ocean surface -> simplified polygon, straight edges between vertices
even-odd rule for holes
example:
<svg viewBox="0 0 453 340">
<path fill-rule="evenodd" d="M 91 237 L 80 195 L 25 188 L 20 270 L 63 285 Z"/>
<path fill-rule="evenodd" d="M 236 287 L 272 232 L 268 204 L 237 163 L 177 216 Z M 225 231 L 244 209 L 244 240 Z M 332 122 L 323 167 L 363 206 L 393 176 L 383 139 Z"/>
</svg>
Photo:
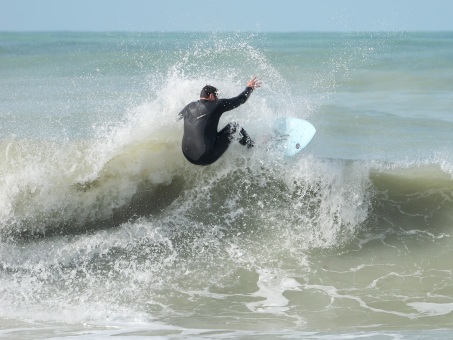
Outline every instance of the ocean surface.
<svg viewBox="0 0 453 340">
<path fill-rule="evenodd" d="M 89 33 L 60 32 L 22 33 L 4 32 L 0 34 L 0 338 L 17 339 L 105 339 L 110 337 L 176 339 L 450 339 L 453 331 L 453 32 L 317 33 Z M 236 142 L 216 164 L 201 168 L 188 163 L 181 154 L 182 122 L 177 120 L 180 109 L 196 98 L 207 83 L 218 87 L 222 98 L 238 95 L 253 74 L 264 82 L 244 106 L 223 115 L 220 126 L 238 120 L 258 143 L 250 152 Z M 292 115 L 309 120 L 318 130 L 311 144 L 297 156 L 289 159 L 262 143 L 274 118 Z"/>
</svg>

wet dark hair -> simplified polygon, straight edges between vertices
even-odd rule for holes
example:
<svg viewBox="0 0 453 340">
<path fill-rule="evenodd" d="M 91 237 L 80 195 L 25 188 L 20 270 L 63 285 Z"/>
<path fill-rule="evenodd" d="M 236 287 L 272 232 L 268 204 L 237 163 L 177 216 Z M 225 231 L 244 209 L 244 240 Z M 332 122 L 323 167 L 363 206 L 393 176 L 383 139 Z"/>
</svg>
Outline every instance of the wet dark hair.
<svg viewBox="0 0 453 340">
<path fill-rule="evenodd" d="M 215 94 L 213 95 L 217 96 L 217 88 L 214 87 L 210 85 L 207 85 L 203 87 L 200 94 L 200 98 L 205 98 L 209 97 L 210 94 Z"/>
</svg>

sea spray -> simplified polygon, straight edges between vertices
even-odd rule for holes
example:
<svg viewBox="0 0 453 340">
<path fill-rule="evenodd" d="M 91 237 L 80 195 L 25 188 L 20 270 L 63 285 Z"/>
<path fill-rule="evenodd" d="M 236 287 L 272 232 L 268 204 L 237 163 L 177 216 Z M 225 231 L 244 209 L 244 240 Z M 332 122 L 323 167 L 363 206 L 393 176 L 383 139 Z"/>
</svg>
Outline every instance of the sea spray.
<svg viewBox="0 0 453 340">
<path fill-rule="evenodd" d="M 168 69 L 150 76 L 151 89 L 155 91 L 150 100 L 128 110 L 117 126 L 107 125 L 95 132 L 95 138 L 84 141 L 50 142 L 45 146 L 39 142 L 16 140 L 14 145 L 25 153 L 31 151 L 30 144 L 36 150 L 29 155 L 15 158 L 15 166 L 4 169 L 13 185 L 5 187 L 4 200 L 8 205 L 3 217 L 5 233 L 23 233 L 28 234 L 41 233 L 69 232 L 73 229 L 85 230 L 100 222 L 116 218 L 117 212 L 126 209 L 144 186 L 150 192 L 160 185 L 168 185 L 176 175 L 180 174 L 184 162 L 179 153 L 179 146 L 182 127 L 175 117 L 186 102 L 196 99 L 202 81 L 220 82 L 218 86 L 225 90 L 225 95 L 239 91 L 247 79 L 247 72 L 261 70 L 267 86 L 255 95 L 255 102 L 234 112 L 245 127 L 254 120 L 266 122 L 274 115 L 285 114 L 292 111 L 293 101 L 284 99 L 289 90 L 279 74 L 266 60 L 265 56 L 246 41 L 236 37 L 221 39 L 211 36 L 207 41 L 199 40 Z M 217 68 L 203 67 L 205 63 L 217 64 Z M 236 68 L 238 60 L 242 60 L 243 69 Z M 279 110 L 275 110 L 275 100 L 280 101 Z M 11 151 L 11 144 L 7 144 L 4 151 Z M 27 211 L 21 213 L 21 206 Z"/>
</svg>

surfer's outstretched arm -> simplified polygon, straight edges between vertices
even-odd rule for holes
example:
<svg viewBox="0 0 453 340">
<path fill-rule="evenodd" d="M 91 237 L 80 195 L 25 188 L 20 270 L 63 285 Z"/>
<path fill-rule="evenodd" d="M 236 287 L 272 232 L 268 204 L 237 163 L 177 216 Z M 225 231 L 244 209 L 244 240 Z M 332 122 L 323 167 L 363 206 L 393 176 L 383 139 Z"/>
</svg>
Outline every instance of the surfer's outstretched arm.
<svg viewBox="0 0 453 340">
<path fill-rule="evenodd" d="M 261 82 L 254 76 L 252 79 L 247 82 L 247 86 L 245 90 L 240 94 L 236 97 L 228 99 L 221 99 L 219 100 L 223 108 L 223 112 L 229 111 L 245 103 L 253 91 L 255 89 L 260 87 L 261 86 Z"/>
</svg>

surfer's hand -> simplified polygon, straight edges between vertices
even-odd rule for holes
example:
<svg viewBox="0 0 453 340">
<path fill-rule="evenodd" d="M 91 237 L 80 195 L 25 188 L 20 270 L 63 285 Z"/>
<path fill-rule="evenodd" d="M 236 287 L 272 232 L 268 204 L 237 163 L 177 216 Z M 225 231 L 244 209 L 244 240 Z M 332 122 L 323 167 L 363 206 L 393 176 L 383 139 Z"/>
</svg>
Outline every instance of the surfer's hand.
<svg viewBox="0 0 453 340">
<path fill-rule="evenodd" d="M 251 80 L 248 81 L 247 86 L 247 87 L 251 87 L 253 89 L 259 88 L 261 85 L 261 83 L 256 77 L 255 75 Z"/>
</svg>

